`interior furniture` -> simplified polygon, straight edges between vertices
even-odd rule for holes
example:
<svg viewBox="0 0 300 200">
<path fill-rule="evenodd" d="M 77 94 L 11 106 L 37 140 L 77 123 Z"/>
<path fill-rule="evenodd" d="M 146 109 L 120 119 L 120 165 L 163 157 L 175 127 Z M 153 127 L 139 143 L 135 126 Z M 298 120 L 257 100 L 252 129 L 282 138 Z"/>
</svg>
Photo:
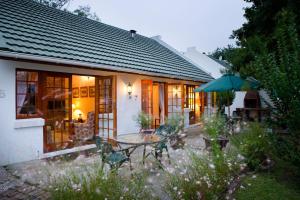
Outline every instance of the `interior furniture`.
<svg viewBox="0 0 300 200">
<path fill-rule="evenodd" d="M 89 112 L 87 115 L 87 119 L 85 123 L 74 123 L 74 134 L 75 140 L 84 141 L 90 140 L 93 139 L 95 131 L 95 113 L 93 112 Z"/>
</svg>

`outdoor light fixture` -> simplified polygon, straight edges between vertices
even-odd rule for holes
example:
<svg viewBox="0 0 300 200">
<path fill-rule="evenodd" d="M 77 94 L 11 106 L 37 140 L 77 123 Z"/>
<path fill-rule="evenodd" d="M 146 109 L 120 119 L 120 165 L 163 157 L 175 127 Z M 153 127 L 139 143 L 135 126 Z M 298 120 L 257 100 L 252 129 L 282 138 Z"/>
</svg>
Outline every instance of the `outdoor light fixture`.
<svg viewBox="0 0 300 200">
<path fill-rule="evenodd" d="M 129 97 L 130 100 L 132 97 L 132 84 L 129 82 L 127 86 L 127 90 Z"/>
</svg>

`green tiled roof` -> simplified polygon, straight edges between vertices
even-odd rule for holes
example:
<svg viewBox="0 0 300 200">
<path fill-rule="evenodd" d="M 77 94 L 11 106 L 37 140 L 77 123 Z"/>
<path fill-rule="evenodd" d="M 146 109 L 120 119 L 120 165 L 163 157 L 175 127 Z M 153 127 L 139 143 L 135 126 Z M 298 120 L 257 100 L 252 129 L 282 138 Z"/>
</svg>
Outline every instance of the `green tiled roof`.
<svg viewBox="0 0 300 200">
<path fill-rule="evenodd" d="M 30 0 L 0 0 L 0 52 L 11 53 L 49 58 L 53 58 L 92 64 L 96 67 L 101 68 L 101 65 L 110 66 L 114 69 L 135 71 L 142 74 L 146 72 L 153 74 L 159 74 L 168 77 L 173 77 L 191 80 L 207 81 L 213 78 L 180 56 L 170 50 L 153 39 L 137 34 L 133 39 L 128 31 L 62 11 L 38 4 Z"/>
</svg>

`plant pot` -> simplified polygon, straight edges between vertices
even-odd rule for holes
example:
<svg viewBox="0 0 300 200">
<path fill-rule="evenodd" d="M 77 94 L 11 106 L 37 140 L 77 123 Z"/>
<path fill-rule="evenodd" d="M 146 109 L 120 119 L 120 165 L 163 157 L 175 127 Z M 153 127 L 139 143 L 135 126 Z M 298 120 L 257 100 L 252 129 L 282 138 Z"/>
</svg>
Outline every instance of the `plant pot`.
<svg viewBox="0 0 300 200">
<path fill-rule="evenodd" d="M 141 128 L 140 133 L 145 134 L 153 134 L 155 131 L 155 129 L 142 129 Z"/>
</svg>

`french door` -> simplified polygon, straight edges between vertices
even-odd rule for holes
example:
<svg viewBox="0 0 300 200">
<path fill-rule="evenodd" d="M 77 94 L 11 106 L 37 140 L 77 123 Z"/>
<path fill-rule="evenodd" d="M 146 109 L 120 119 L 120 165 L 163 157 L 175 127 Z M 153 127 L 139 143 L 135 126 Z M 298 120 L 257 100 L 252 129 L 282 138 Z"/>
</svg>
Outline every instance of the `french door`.
<svg viewBox="0 0 300 200">
<path fill-rule="evenodd" d="M 189 108 L 189 124 L 194 124 L 196 121 L 196 107 L 195 94 L 194 89 L 195 91 L 195 86 L 193 85 L 184 85 L 184 93 L 185 91 L 184 98 L 184 106 L 185 108 Z"/>
<path fill-rule="evenodd" d="M 71 145 L 72 141 L 71 134 L 71 118 L 72 114 L 71 105 L 72 100 L 71 97 L 71 76 L 67 74 L 53 73 L 43 72 L 41 82 L 42 87 L 41 94 L 41 102 L 43 117 L 45 119 L 44 134 L 44 152 L 49 152 L 63 149 L 67 148 Z"/>
<path fill-rule="evenodd" d="M 141 94 L 142 104 L 142 111 L 147 114 L 152 116 L 153 120 L 152 124 L 152 128 L 158 128 L 160 124 L 164 124 L 165 116 L 166 116 L 165 95 L 166 88 L 165 83 L 154 82 L 151 80 L 142 80 L 141 83 L 141 88 L 142 96 Z"/>
<path fill-rule="evenodd" d="M 182 115 L 183 113 L 184 102 L 184 98 L 183 85 L 181 84 L 168 84 L 167 95 L 167 109 L 168 117 L 170 117 L 176 115 Z"/>
<path fill-rule="evenodd" d="M 96 112 L 96 135 L 98 135 L 106 138 L 110 138 L 114 136 L 116 136 L 117 131 L 116 122 L 117 117 L 116 114 L 116 77 L 114 76 L 110 76 L 108 77 L 96 77 Z"/>
</svg>

